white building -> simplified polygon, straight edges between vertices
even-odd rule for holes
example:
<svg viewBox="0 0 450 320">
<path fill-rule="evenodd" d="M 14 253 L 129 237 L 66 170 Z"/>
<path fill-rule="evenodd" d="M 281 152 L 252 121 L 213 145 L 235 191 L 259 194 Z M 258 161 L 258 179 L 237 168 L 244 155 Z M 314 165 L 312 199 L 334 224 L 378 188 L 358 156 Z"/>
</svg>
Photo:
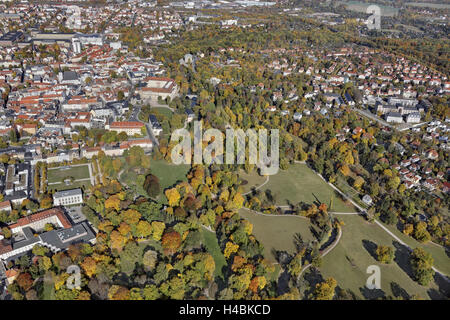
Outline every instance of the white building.
<svg viewBox="0 0 450 320">
<path fill-rule="evenodd" d="M 80 188 L 76 188 L 78 189 L 74 189 L 61 191 L 54 193 L 53 198 L 54 204 L 55 206 L 66 205 L 70 205 L 81 204 L 83 203 L 83 199 L 82 192 Z"/>
<path fill-rule="evenodd" d="M 391 112 L 386 115 L 386 121 L 389 122 L 399 123 L 403 123 L 403 118 L 401 114 L 396 112 Z"/>
<path fill-rule="evenodd" d="M 421 118 L 420 113 L 411 113 L 407 115 L 406 120 L 407 123 L 419 123 Z"/>
</svg>

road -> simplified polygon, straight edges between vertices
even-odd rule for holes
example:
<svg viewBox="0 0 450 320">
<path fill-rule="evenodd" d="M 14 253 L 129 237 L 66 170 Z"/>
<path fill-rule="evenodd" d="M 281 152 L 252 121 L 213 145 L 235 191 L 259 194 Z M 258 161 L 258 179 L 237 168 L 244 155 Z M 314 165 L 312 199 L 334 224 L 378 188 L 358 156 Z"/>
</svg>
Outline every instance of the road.
<svg viewBox="0 0 450 320">
<path fill-rule="evenodd" d="M 354 111 L 355 111 L 361 115 L 379 123 L 384 126 L 386 126 L 393 129 L 397 129 L 395 127 L 373 114 L 369 111 L 363 110 L 356 108 L 352 107 L 351 110 Z"/>
</svg>

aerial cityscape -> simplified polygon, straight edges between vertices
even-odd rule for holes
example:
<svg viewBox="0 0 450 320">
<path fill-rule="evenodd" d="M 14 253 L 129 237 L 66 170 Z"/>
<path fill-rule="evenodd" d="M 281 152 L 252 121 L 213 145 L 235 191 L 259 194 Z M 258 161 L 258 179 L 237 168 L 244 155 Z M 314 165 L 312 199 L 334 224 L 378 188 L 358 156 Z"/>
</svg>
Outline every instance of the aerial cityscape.
<svg viewBox="0 0 450 320">
<path fill-rule="evenodd" d="M 127 0 L 0 0 L 0 300 L 249 300 L 446 300 L 450 299 L 450 42 L 449 35 L 450 1 L 376 0 L 367 1 L 307 0 Z M 202 309 L 176 309 L 176 313 L 204 315 Z M 268 312 L 269 304 L 251 312 Z"/>
</svg>

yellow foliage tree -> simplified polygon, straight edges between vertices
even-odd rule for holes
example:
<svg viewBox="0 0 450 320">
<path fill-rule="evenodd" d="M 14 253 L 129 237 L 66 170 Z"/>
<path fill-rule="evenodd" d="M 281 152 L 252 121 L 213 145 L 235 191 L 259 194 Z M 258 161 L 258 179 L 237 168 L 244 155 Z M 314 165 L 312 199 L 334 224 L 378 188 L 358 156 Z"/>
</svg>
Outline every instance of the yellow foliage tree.
<svg viewBox="0 0 450 320">
<path fill-rule="evenodd" d="M 226 243 L 226 248 L 225 246 L 224 254 L 225 258 L 229 258 L 231 255 L 232 254 L 237 252 L 239 248 L 239 245 L 235 244 L 234 243 L 229 241 L 229 242 Z"/>
<path fill-rule="evenodd" d="M 180 200 L 180 195 L 177 189 L 176 188 L 172 188 L 165 191 L 165 194 L 168 200 L 169 206 L 170 206 L 174 207 L 178 205 Z"/>
</svg>

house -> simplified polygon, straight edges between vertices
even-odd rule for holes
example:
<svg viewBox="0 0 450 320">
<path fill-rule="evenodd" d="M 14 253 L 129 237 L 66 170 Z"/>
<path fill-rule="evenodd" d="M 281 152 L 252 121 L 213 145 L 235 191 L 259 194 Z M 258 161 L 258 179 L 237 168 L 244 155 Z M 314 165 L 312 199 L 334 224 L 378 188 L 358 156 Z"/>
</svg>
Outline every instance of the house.
<svg viewBox="0 0 450 320">
<path fill-rule="evenodd" d="M 188 122 L 190 122 L 195 119 L 195 113 L 190 109 L 186 109 L 185 112 L 187 117 L 186 120 Z"/>
<path fill-rule="evenodd" d="M 369 206 L 372 205 L 373 201 L 371 197 L 370 196 L 366 194 L 366 195 L 363 196 L 362 200 L 365 204 Z"/>
<path fill-rule="evenodd" d="M 403 118 L 401 114 L 397 112 L 391 112 L 386 115 L 386 121 L 388 122 L 399 123 L 403 123 Z"/>
<path fill-rule="evenodd" d="M 423 182 L 423 186 L 431 191 L 435 190 L 438 184 L 438 180 L 437 179 L 429 178 Z"/>
<path fill-rule="evenodd" d="M 73 189 L 55 192 L 53 195 L 53 201 L 55 206 L 68 205 L 82 204 L 83 202 L 83 197 L 82 192 L 80 188 L 76 188 L 78 189 Z"/>
<path fill-rule="evenodd" d="M 145 125 L 141 122 L 137 121 L 121 121 L 117 122 L 112 122 L 109 126 L 109 130 L 114 131 L 118 133 L 124 132 L 128 134 L 126 135 L 132 136 L 136 134 L 140 135 L 143 131 L 141 130 L 144 126 Z M 107 129 L 108 129 L 106 125 L 105 127 Z"/>
<path fill-rule="evenodd" d="M 5 200 L 7 201 L 0 202 L 0 211 L 11 212 L 12 210 L 11 202 L 9 200 Z"/>
<path fill-rule="evenodd" d="M 75 71 L 63 71 L 65 72 L 60 72 L 58 76 L 58 79 L 61 84 L 78 85 L 82 84 L 78 75 Z"/>
<path fill-rule="evenodd" d="M 433 149 L 427 150 L 425 154 L 428 159 L 435 160 L 439 157 L 439 155 L 437 151 Z"/>
<path fill-rule="evenodd" d="M 302 119 L 303 115 L 299 112 L 295 112 L 293 116 L 294 121 L 297 121 L 298 122 Z"/>
<path fill-rule="evenodd" d="M 400 163 L 400 165 L 404 167 L 408 167 L 411 163 L 410 160 L 406 159 L 407 160 L 402 160 Z"/>
<path fill-rule="evenodd" d="M 409 113 L 406 117 L 406 122 L 409 123 L 419 123 L 421 118 L 421 117 L 420 113 L 414 112 L 413 113 Z"/>
<path fill-rule="evenodd" d="M 161 125 L 157 119 L 155 115 L 150 115 L 149 118 L 149 122 L 154 135 L 156 136 L 160 135 L 160 134 L 163 130 Z"/>
<path fill-rule="evenodd" d="M 450 193 L 450 184 L 449 182 L 445 182 L 443 185 L 442 191 L 445 193 Z"/>
</svg>

